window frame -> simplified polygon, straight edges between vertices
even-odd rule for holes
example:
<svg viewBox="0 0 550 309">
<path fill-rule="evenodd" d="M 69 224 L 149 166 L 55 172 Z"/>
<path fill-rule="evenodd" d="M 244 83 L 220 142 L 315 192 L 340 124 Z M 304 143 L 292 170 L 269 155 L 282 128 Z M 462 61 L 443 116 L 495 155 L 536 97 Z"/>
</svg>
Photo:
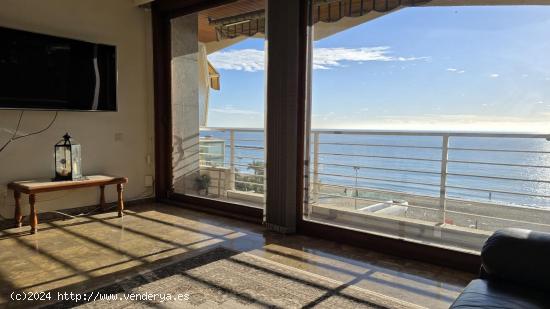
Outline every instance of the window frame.
<svg viewBox="0 0 550 309">
<path fill-rule="evenodd" d="M 288 73 L 293 75 L 288 77 L 298 81 L 294 89 L 288 91 L 297 91 L 292 97 L 296 113 L 293 118 L 297 123 L 283 124 L 279 121 L 266 121 L 266 130 L 267 134 L 278 125 L 287 125 L 292 127 L 297 136 L 289 136 L 297 147 L 288 148 L 296 150 L 295 162 L 284 162 L 287 160 L 276 160 L 267 164 L 268 184 L 269 192 L 286 196 L 288 201 L 294 201 L 286 205 L 271 202 L 266 197 L 266 211 L 278 207 L 296 207 L 291 211 L 297 233 L 370 249 L 384 253 L 467 271 L 474 273 L 478 272 L 481 262 L 479 255 L 442 248 L 335 226 L 328 225 L 304 220 L 303 209 L 305 198 L 305 170 L 309 166 L 305 156 L 308 130 L 306 124 L 310 116 L 311 78 L 311 34 L 310 5 L 312 0 L 302 0 L 299 4 L 300 13 L 295 20 L 293 34 L 299 41 L 297 45 L 298 51 L 293 51 L 293 55 L 297 57 L 299 67 Z M 156 183 L 155 192 L 157 201 L 176 205 L 187 208 L 259 223 L 264 222 L 264 213 L 262 209 L 252 208 L 232 203 L 174 193 L 171 188 L 172 173 L 171 168 L 172 157 L 171 88 L 170 20 L 174 18 L 232 2 L 235 0 L 156 0 L 152 5 L 154 84 L 155 154 L 155 169 Z M 297 186 L 291 190 L 282 186 L 280 180 L 285 177 L 295 177 Z M 288 166 L 295 166 L 295 171 L 288 175 L 281 173 L 274 175 L 268 171 L 289 171 Z M 293 0 L 265 0 L 272 5 L 282 5 Z M 273 144 L 274 139 L 266 138 L 266 151 L 278 146 Z M 267 96 L 268 111 L 279 107 Z M 277 20 L 269 19 L 272 27 L 268 27 L 268 31 L 278 31 L 276 26 Z M 271 85 L 266 82 L 268 94 Z M 268 114 L 267 117 L 276 117 Z"/>
</svg>

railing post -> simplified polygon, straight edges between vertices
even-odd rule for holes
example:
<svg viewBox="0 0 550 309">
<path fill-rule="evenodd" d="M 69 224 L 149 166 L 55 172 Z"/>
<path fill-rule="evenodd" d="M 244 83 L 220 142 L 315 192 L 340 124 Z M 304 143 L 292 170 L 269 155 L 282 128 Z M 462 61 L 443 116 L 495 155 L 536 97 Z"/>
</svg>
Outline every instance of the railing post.
<svg viewBox="0 0 550 309">
<path fill-rule="evenodd" d="M 449 135 L 445 134 L 442 139 L 441 165 L 440 174 L 440 212 L 441 224 L 446 224 L 446 183 L 447 177 L 448 157 Z"/>
<path fill-rule="evenodd" d="M 231 190 L 235 190 L 236 173 L 235 168 L 235 131 L 232 129 L 230 129 L 230 179 L 229 184 L 230 182 L 229 189 Z"/>
<path fill-rule="evenodd" d="M 218 168 L 218 186 L 217 190 L 218 188 L 217 197 L 220 198 L 221 196 L 221 192 L 222 176 L 222 169 L 220 168 Z"/>
<path fill-rule="evenodd" d="M 360 168 L 355 166 L 354 167 L 355 175 L 354 190 L 352 194 L 352 195 L 354 199 L 354 209 L 357 210 L 357 198 L 359 197 L 358 190 L 358 172 Z"/>
<path fill-rule="evenodd" d="M 318 132 L 314 132 L 314 142 L 313 165 L 313 194 L 312 199 L 314 204 L 317 204 L 319 201 L 320 186 L 319 181 L 319 151 L 320 133 Z"/>
</svg>

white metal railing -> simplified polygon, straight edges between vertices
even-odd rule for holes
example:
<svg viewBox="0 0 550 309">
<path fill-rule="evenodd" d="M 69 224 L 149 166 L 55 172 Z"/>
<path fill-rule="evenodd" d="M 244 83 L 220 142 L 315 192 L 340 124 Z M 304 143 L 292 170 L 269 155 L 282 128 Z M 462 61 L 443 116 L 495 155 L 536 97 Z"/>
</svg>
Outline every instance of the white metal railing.
<svg viewBox="0 0 550 309">
<path fill-rule="evenodd" d="M 342 197 L 352 199 L 356 206 L 358 201 L 378 201 L 361 193 L 369 192 L 375 195 L 384 193 L 389 197 L 392 191 L 412 196 L 431 198 L 432 205 L 409 205 L 413 207 L 436 209 L 439 214 L 438 222 L 447 223 L 446 215 L 455 211 L 446 209 L 449 202 L 464 201 L 482 204 L 507 204 L 521 206 L 538 206 L 521 202 L 521 198 L 501 198 L 506 197 L 525 197 L 542 202 L 543 206 L 550 205 L 550 178 L 550 134 L 523 133 L 409 131 L 339 130 L 312 130 L 307 152 L 309 156 L 306 161 L 312 163 L 306 169 L 308 191 L 306 204 L 320 203 L 324 200 Z M 255 177 L 263 180 L 251 183 L 264 189 L 265 172 L 263 168 L 265 161 L 263 129 L 213 128 L 202 128 L 201 133 L 216 135 L 225 141 L 229 154 L 224 156 L 223 165 L 235 171 L 235 183 L 250 183 L 239 176 Z M 489 142 L 506 140 L 508 144 L 489 147 L 475 139 L 483 139 Z M 523 171 L 509 174 L 493 174 L 491 170 L 512 168 Z M 521 142 L 536 141 L 532 149 L 522 147 Z M 249 165 L 258 161 L 260 171 L 253 171 Z M 425 188 L 429 193 L 415 192 L 413 186 Z M 337 193 L 336 189 L 326 190 L 331 187 L 342 188 L 346 194 Z M 464 191 L 476 195 L 484 194 L 486 198 L 468 196 Z M 399 185 L 405 189 L 391 189 L 392 185 Z M 493 160 L 507 155 L 507 160 Z M 415 138 L 427 139 L 420 142 L 411 140 Z M 536 159 L 524 160 L 527 155 Z M 391 160 L 401 164 L 388 164 Z M 373 164 L 374 160 L 386 163 Z M 490 173 L 482 173 L 486 168 Z M 486 181 L 486 186 L 478 185 Z M 532 187 L 538 190 L 526 190 Z M 523 185 L 514 186 L 515 182 Z"/>
<path fill-rule="evenodd" d="M 429 187 L 434 194 L 423 195 L 413 190 L 386 189 L 385 196 L 389 199 L 396 195 L 418 201 L 407 206 L 419 210 L 433 208 L 439 217 L 434 220 L 440 223 L 454 223 L 446 217 L 467 218 L 476 224 L 469 224 L 478 228 L 478 222 L 488 225 L 488 229 L 505 226 L 512 222 L 526 226 L 544 227 L 550 229 L 548 211 L 541 216 L 540 210 L 550 206 L 550 143 L 548 134 L 523 133 L 439 132 L 429 131 L 412 132 L 356 130 L 313 130 L 309 154 L 312 164 L 309 175 L 312 179 L 306 206 L 319 204 L 321 199 L 332 200 L 332 204 L 339 204 L 338 195 L 329 190 L 323 191 L 328 185 L 352 190 L 351 198 L 356 209 L 358 201 L 369 203 L 381 202 L 382 198 L 363 197 L 359 192 L 371 191 L 371 196 L 380 195 L 377 189 L 364 183 L 390 183 L 394 185 Z M 506 140 L 509 145 L 491 146 L 467 142 L 477 139 L 500 141 Z M 328 172 L 321 170 L 325 165 L 342 167 L 341 171 L 347 167 L 348 173 L 334 171 Z M 467 197 L 466 191 L 488 194 L 486 199 Z M 507 174 L 503 171 L 496 175 L 494 169 L 516 168 L 523 171 Z M 535 149 L 522 148 L 521 143 L 528 140 L 537 141 Z M 368 164 L 375 160 L 405 162 L 410 164 Z M 524 203 L 508 197 L 529 197 L 539 203 Z M 410 142 L 408 138 L 429 137 L 429 143 Z M 380 138 L 370 141 L 368 137 L 395 137 L 385 142 L 379 142 Z M 543 158 L 537 162 L 523 159 L 527 155 Z M 540 187 L 540 190 L 521 190 L 525 187 Z M 493 160 L 504 154 L 509 156 L 501 160 Z M 422 204 L 423 200 L 418 198 L 429 199 L 430 204 Z M 408 154 L 406 150 L 412 149 L 419 151 Z M 320 181 L 324 177 L 331 177 L 330 181 Z M 502 208 L 503 205 L 520 207 Z M 360 136 L 365 138 L 348 138 L 351 136 Z M 491 210 L 493 206 L 501 206 L 496 210 Z M 360 173 L 365 170 L 377 173 Z M 431 166 L 426 169 L 421 166 Z"/>
<path fill-rule="evenodd" d="M 231 177 L 234 178 L 229 182 L 233 184 L 230 190 L 245 191 L 252 191 L 258 193 L 263 193 L 265 186 L 265 162 L 262 129 L 253 129 L 243 128 L 239 129 L 229 128 L 201 128 L 201 133 L 212 134 L 212 138 L 223 140 L 225 143 L 224 147 L 230 152 L 227 155 L 223 154 L 224 160 L 222 166 L 227 167 L 232 171 Z M 250 138 L 235 136 L 240 133 L 259 134 L 261 138 Z M 203 166 L 208 167 L 212 166 L 208 160 L 203 160 Z M 254 163 L 259 164 L 256 171 L 252 168 Z M 202 153 L 208 157 L 209 154 Z"/>
</svg>

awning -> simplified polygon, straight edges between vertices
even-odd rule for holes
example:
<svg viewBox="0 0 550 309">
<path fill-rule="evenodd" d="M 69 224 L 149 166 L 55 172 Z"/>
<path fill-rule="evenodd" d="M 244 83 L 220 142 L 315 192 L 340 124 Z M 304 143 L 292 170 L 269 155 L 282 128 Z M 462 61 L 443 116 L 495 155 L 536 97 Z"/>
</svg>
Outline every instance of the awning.
<svg viewBox="0 0 550 309">
<path fill-rule="evenodd" d="M 408 7 L 424 5 L 431 0 L 316 0 L 313 2 L 312 13 L 313 23 L 323 22 L 328 23 L 336 22 L 345 17 L 362 17 L 367 14 L 372 12 L 381 13 L 386 13 L 402 7 Z M 215 27 L 217 41 L 236 38 L 240 36 L 248 37 L 260 34 L 265 34 L 265 10 L 261 9 L 255 11 L 217 19 L 209 19 L 208 21 L 210 26 Z"/>
<path fill-rule="evenodd" d="M 242 36 L 253 36 L 259 33 L 265 34 L 265 9 L 259 10 L 242 14 L 213 20 L 209 20 L 210 25 L 214 26 L 216 30 L 216 37 L 218 41 L 226 39 L 230 39 Z"/>
<path fill-rule="evenodd" d="M 313 5 L 312 11 L 313 19 L 313 23 L 324 22 L 328 23 L 338 21 L 344 17 L 360 17 L 371 12 L 386 13 L 401 7 L 409 7 L 425 5 L 427 3 L 431 0 L 316 0 Z"/>
<path fill-rule="evenodd" d="M 220 90 L 220 75 L 218 71 L 214 68 L 212 64 L 208 60 L 208 71 L 210 82 L 210 88 L 211 88 L 215 90 Z"/>
</svg>

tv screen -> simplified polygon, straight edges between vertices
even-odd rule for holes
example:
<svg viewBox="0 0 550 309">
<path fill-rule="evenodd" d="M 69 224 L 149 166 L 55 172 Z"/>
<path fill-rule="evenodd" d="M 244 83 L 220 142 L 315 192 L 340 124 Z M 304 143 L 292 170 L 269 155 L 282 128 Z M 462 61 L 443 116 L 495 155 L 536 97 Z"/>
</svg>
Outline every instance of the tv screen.
<svg viewBox="0 0 550 309">
<path fill-rule="evenodd" d="M 116 90 L 117 82 L 116 59 L 116 47 L 107 45 L 99 44 L 11 29 L 0 27 L 0 109 L 76 110 L 85 111 L 116 111 L 117 107 Z"/>
</svg>

